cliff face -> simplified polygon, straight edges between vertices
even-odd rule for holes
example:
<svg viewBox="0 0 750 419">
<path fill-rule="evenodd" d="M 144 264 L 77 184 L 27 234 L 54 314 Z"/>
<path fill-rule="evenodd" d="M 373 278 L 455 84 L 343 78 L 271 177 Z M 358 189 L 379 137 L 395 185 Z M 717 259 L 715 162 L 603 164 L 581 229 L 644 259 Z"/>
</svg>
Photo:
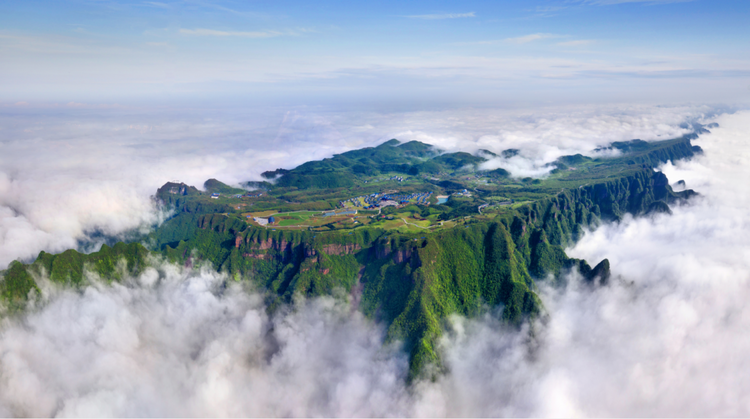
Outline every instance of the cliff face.
<svg viewBox="0 0 750 419">
<path fill-rule="evenodd" d="M 197 188 L 182 183 L 168 182 L 156 191 L 158 192 L 152 198 L 161 205 L 172 208 L 179 212 L 196 213 L 219 213 L 226 212 L 231 208 L 225 204 L 218 204 L 205 195 L 205 199 L 196 201 L 188 198 L 203 195 Z"/>
<path fill-rule="evenodd" d="M 644 155 L 637 157 L 631 160 L 638 164 L 644 164 L 655 167 L 662 163 L 669 162 L 675 163 L 678 160 L 691 158 L 696 154 L 704 152 L 699 146 L 692 146 L 690 141 L 698 137 L 698 134 L 689 134 L 677 139 L 663 142 L 660 147 L 650 151 Z"/>
<path fill-rule="evenodd" d="M 534 281 L 558 277 L 564 270 L 577 268 L 588 281 L 605 283 L 609 275 L 609 262 L 604 260 L 592 268 L 584 261 L 567 258 L 564 247 L 578 240 L 584 227 L 603 220 L 618 220 L 627 213 L 635 215 L 646 214 L 655 203 L 664 204 L 689 197 L 693 191 L 673 193 L 664 174 L 643 167 L 630 176 L 583 186 L 574 190 L 565 190 L 553 197 L 522 207 L 515 213 L 495 220 L 433 233 L 421 238 L 382 231 L 339 236 L 335 238 L 315 236 L 308 232 L 272 231 L 254 228 L 236 232 L 231 241 L 242 257 L 238 261 L 223 265 L 222 269 L 242 271 L 266 284 L 282 300 L 288 300 L 296 292 L 310 294 L 325 293 L 338 286 L 351 291 L 357 280 L 361 282 L 363 294 L 360 307 L 366 314 L 380 319 L 389 325 L 389 337 L 404 340 L 411 355 L 412 371 L 421 371 L 426 362 L 440 363 L 433 346 L 442 329 L 442 320 L 452 312 L 472 316 L 486 307 L 503 306 L 503 318 L 517 325 L 526 317 L 538 314 L 542 306 L 534 291 Z M 227 227 L 214 227 L 227 232 Z"/>
</svg>

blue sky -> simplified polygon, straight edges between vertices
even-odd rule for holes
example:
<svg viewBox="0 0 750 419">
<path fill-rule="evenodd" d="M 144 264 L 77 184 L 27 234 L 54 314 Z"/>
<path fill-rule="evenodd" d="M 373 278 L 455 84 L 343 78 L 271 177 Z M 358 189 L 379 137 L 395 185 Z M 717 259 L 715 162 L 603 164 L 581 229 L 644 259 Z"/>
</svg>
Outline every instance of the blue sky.
<svg viewBox="0 0 750 419">
<path fill-rule="evenodd" d="M 562 0 L 558 1 L 367 2 L 122 1 L 0 1 L 0 101 L 110 103 L 116 102 L 201 103 L 369 104 L 388 107 L 407 106 L 555 104 L 578 102 L 745 102 L 750 95 L 750 1 L 690 1 Z"/>
</svg>

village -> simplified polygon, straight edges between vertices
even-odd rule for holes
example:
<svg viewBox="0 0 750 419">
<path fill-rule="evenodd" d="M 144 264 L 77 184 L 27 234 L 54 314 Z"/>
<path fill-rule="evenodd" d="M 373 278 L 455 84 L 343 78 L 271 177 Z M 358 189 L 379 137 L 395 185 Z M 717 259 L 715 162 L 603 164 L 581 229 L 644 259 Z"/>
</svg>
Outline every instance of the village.
<svg viewBox="0 0 750 419">
<path fill-rule="evenodd" d="M 253 193 L 249 192 L 245 194 L 234 194 L 233 197 L 238 199 L 243 198 L 257 198 L 263 196 L 263 192 L 259 192 Z M 219 193 L 212 193 L 210 196 L 211 199 L 217 199 L 222 195 Z"/>
<path fill-rule="evenodd" d="M 388 206 L 398 206 L 411 204 L 424 205 L 429 205 L 429 199 L 433 192 L 426 192 L 407 194 L 399 194 L 397 190 L 389 193 L 376 193 L 360 196 L 339 202 L 340 208 L 358 208 L 367 210 L 378 209 Z"/>
<path fill-rule="evenodd" d="M 429 200 L 433 193 L 425 192 L 406 194 L 395 191 L 380 192 L 339 201 L 337 210 L 319 211 L 310 211 L 306 210 L 280 213 L 272 210 L 244 214 L 247 221 L 265 227 L 282 227 L 315 229 L 325 226 L 335 226 L 339 228 L 351 227 L 358 224 L 367 223 L 377 219 L 381 209 L 389 206 L 400 208 L 410 204 L 423 205 L 430 205 Z M 364 211 L 366 221 L 359 217 L 359 211 Z M 393 217 L 379 216 L 387 220 L 392 220 Z"/>
<path fill-rule="evenodd" d="M 451 197 L 471 197 L 472 193 L 465 189 L 459 190 L 443 195 L 430 191 L 412 192 L 408 193 L 392 189 L 345 199 L 337 202 L 335 209 L 322 210 L 302 209 L 295 211 L 286 211 L 268 208 L 247 212 L 253 203 L 231 202 L 232 207 L 240 211 L 246 222 L 271 229 L 282 228 L 318 230 L 337 229 L 349 229 L 361 225 L 383 224 L 383 228 L 393 228 L 422 229 L 443 226 L 443 222 L 438 221 L 433 215 L 426 219 L 419 215 L 420 211 L 413 206 L 430 206 L 433 202 L 444 206 Z M 241 194 L 235 192 L 226 194 L 214 192 L 208 196 L 212 199 L 237 199 L 260 198 L 265 196 L 266 192 L 254 191 Z M 478 209 L 477 214 L 481 215 L 490 205 L 484 205 Z M 382 210 L 390 206 L 395 210 L 382 215 Z"/>
<path fill-rule="evenodd" d="M 378 178 L 370 180 L 366 180 L 362 183 L 368 184 L 366 183 L 372 183 L 385 181 L 389 181 L 404 182 L 404 180 L 408 180 L 408 178 L 404 178 L 403 176 L 395 175 L 394 176 L 388 177 Z"/>
<path fill-rule="evenodd" d="M 408 182 L 404 187 L 406 191 L 390 187 L 353 197 L 332 201 L 317 201 L 305 208 L 304 199 L 296 198 L 292 195 L 283 197 L 277 205 L 272 205 L 277 198 L 267 190 L 242 191 L 231 187 L 226 187 L 221 190 L 211 189 L 207 198 L 229 204 L 248 223 L 271 230 L 280 229 L 303 229 L 312 231 L 349 230 L 359 227 L 368 226 L 409 231 L 423 231 L 427 229 L 441 228 L 467 221 L 463 219 L 447 223 L 439 217 L 441 213 L 452 210 L 445 207 L 452 198 L 463 199 L 472 199 L 474 194 L 473 188 L 456 188 L 458 182 L 445 186 L 453 189 L 415 191 L 412 182 L 415 178 L 395 175 L 369 179 L 370 183 L 382 181 Z M 472 217 L 481 216 L 493 207 L 505 204 L 496 202 L 488 203 L 483 202 L 475 207 L 476 213 Z M 466 179 L 472 182 L 464 186 L 472 186 L 473 182 L 480 181 L 480 176 L 473 176 Z M 426 208 L 433 206 L 435 210 Z"/>
</svg>

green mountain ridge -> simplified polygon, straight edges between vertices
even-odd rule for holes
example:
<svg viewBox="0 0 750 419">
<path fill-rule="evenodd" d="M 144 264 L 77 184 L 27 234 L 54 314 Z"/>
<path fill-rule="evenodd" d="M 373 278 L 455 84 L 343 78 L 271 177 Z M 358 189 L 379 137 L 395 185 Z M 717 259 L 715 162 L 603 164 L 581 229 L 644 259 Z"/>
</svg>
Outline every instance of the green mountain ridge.
<svg viewBox="0 0 750 419">
<path fill-rule="evenodd" d="M 149 263 L 150 252 L 187 267 L 207 263 L 238 281 L 251 281 L 264 294 L 270 311 L 290 302 L 297 293 L 308 297 L 330 295 L 342 288 L 365 315 L 388 326 L 388 340 L 400 340 L 409 354 L 410 380 L 427 373 L 426 365 L 442 366 L 436 345 L 452 313 L 472 317 L 494 309 L 510 325 L 519 325 L 542 314 L 543 306 L 535 291 L 537 281 L 562 281 L 566 272 L 576 270 L 592 284 L 605 284 L 611 275 L 606 258 L 592 268 L 586 261 L 569 258 L 563 250 L 578 240 L 586 227 L 621 219 L 625 214 L 640 215 L 669 211 L 669 204 L 694 196 L 694 191 L 673 192 L 665 175 L 652 168 L 663 162 L 689 158 L 701 150 L 691 145 L 692 135 L 666 141 L 611 145 L 621 150 L 623 155 L 611 159 L 565 156 L 548 179 L 531 182 L 476 169 L 485 157 L 462 152 L 445 154 L 426 144 L 393 140 L 375 147 L 355 150 L 291 169 L 264 173 L 276 183 L 265 183 L 263 192 L 245 193 L 213 179 L 206 182 L 206 193 L 182 183 L 166 183 L 154 197 L 177 213 L 152 233 L 144 243 L 118 243 L 87 255 L 71 250 L 55 255 L 42 252 L 33 264 L 12 263 L 3 275 L 0 290 L 4 306 L 20 312 L 28 299 L 35 299 L 39 289 L 35 279 L 41 276 L 72 287 L 84 287 L 86 269 L 114 282 L 141 272 Z M 373 200 L 398 204 L 364 209 Z M 274 224 L 261 224 L 253 219 L 268 220 L 278 218 Z M 450 196 L 445 203 L 438 203 L 436 195 Z"/>
</svg>

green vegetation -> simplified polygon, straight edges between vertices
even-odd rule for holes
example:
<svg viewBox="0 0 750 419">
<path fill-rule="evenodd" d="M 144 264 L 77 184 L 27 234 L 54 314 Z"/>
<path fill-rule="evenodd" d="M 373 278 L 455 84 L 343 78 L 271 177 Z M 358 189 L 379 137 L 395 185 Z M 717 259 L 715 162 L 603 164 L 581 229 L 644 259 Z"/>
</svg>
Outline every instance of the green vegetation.
<svg viewBox="0 0 750 419">
<path fill-rule="evenodd" d="M 243 194 L 246 192 L 245 190 L 231 187 L 215 179 L 208 179 L 204 184 L 204 188 L 206 192 L 210 193 L 229 194 L 227 195 L 236 194 Z"/>
<path fill-rule="evenodd" d="M 140 273 L 148 264 L 150 251 L 184 267 L 207 263 L 234 279 L 252 281 L 265 295 L 269 310 L 290 302 L 297 293 L 308 296 L 329 295 L 342 288 L 366 315 L 387 325 L 389 339 L 402 341 L 410 356 L 410 380 L 423 373 L 427 364 L 442 365 L 435 345 L 452 313 L 470 316 L 498 308 L 507 324 L 517 326 L 544 310 L 535 290 L 537 281 L 558 281 L 566 270 L 576 269 L 590 282 L 606 283 L 610 268 L 606 258 L 592 269 L 587 262 L 568 258 L 563 248 L 579 239 L 584 227 L 606 220 L 618 220 L 627 213 L 635 215 L 669 211 L 669 202 L 690 197 L 694 191 L 673 192 L 663 174 L 652 169 L 657 163 L 689 157 L 700 150 L 690 145 L 690 136 L 651 144 L 637 140 L 611 144 L 621 155 L 606 159 L 576 155 L 559 158 L 546 179 L 514 179 L 503 168 L 488 172 L 477 169 L 490 152 L 442 154 L 431 146 L 414 141 L 402 144 L 394 139 L 376 147 L 351 151 L 321 161 L 309 162 L 290 170 L 280 169 L 262 174 L 269 181 L 253 185 L 263 189 L 248 193 L 212 179 L 204 184 L 205 192 L 181 183 L 166 183 L 154 196 L 177 213 L 143 241 L 149 245 L 119 243 L 88 255 L 71 250 L 55 255 L 42 252 L 32 264 L 11 263 L 0 284 L 0 294 L 5 305 L 15 311 L 40 292 L 36 279 L 45 276 L 52 281 L 77 287 L 86 285 L 89 272 L 111 282 Z M 379 196 L 421 196 L 404 200 L 402 204 L 379 204 Z M 357 213 L 337 214 L 326 218 L 322 211 L 357 209 Z M 445 204 L 437 204 L 436 195 L 452 195 Z M 252 218 L 267 220 L 273 215 L 275 223 L 263 226 Z M 518 150 L 507 150 L 501 155 L 508 159 L 518 154 Z M 374 199 L 379 208 L 363 211 Z"/>
</svg>

